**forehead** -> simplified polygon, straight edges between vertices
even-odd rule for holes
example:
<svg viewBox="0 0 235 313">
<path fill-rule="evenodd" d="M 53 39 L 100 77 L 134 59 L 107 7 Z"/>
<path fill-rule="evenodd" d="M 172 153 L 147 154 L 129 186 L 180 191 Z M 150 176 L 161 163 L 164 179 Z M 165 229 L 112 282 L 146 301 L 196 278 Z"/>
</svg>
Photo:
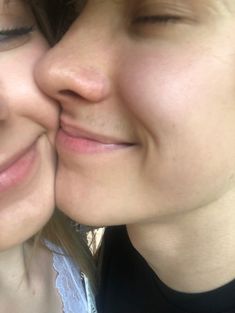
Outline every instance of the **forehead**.
<svg viewBox="0 0 235 313">
<path fill-rule="evenodd" d="M 222 19 L 224 21 L 232 18 L 235 22 L 235 0 L 93 0 L 77 1 L 75 0 L 78 6 L 76 11 L 77 13 L 86 12 L 86 14 L 94 16 L 94 15 L 111 16 L 123 16 L 129 18 L 129 14 L 137 10 L 140 13 L 148 12 L 148 15 L 168 14 L 181 13 L 191 14 L 195 16 L 195 18 L 203 19 L 204 21 L 213 19 L 215 20 Z"/>
<path fill-rule="evenodd" d="M 193 7 L 209 7 L 217 9 L 223 9 L 228 11 L 230 10 L 234 10 L 235 8 L 235 0 L 73 0 L 75 1 L 70 1 L 76 3 L 76 5 L 80 7 L 87 4 L 87 3 L 97 5 L 105 5 L 109 3 L 109 4 L 126 6 L 135 5 L 146 5 L 144 4 L 152 5 L 156 4 L 157 5 L 161 4 L 162 5 L 185 5 Z"/>
</svg>

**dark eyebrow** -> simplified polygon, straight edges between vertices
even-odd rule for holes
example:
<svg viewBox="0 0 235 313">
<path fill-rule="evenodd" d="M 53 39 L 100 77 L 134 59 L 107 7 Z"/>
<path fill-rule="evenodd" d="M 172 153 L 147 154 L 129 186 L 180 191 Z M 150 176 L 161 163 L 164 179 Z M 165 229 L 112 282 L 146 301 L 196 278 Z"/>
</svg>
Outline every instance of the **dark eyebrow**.
<svg viewBox="0 0 235 313">
<path fill-rule="evenodd" d="M 3 0 L 3 6 L 7 5 L 13 0 Z"/>
<path fill-rule="evenodd" d="M 26 0 L 3 0 L 3 5 L 8 5 L 9 3 L 14 1 L 15 2 L 20 2 L 18 1 L 22 2 L 26 2 Z"/>
<path fill-rule="evenodd" d="M 10 4 L 12 2 L 17 2 L 15 3 L 20 2 L 27 2 L 27 0 L 3 0 L 3 6 L 5 6 L 6 4 L 6 6 Z"/>
</svg>

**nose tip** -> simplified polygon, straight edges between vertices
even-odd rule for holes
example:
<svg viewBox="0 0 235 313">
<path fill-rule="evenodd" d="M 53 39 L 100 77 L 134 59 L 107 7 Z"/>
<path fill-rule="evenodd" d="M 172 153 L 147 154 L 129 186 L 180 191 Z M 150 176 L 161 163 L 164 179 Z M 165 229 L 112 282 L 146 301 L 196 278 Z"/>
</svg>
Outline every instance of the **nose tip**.
<svg viewBox="0 0 235 313">
<path fill-rule="evenodd" d="M 55 79 L 57 79 L 58 87 L 57 93 L 59 97 L 78 97 L 83 99 L 89 102 L 99 102 L 103 100 L 108 96 L 110 89 L 110 85 L 109 80 L 104 77 L 101 73 L 94 69 L 90 68 L 78 68 L 75 70 L 65 70 L 64 73 L 60 73 Z"/>
<path fill-rule="evenodd" d="M 60 102 L 73 99 L 82 99 L 86 102 L 99 102 L 105 99 L 109 95 L 110 89 L 110 81 L 106 75 L 104 75 L 102 69 L 98 69 L 94 66 L 90 66 L 79 62 L 79 56 L 70 59 L 60 55 L 55 58 L 49 53 L 38 65 L 35 70 L 35 77 L 39 86 L 46 94 Z"/>
</svg>

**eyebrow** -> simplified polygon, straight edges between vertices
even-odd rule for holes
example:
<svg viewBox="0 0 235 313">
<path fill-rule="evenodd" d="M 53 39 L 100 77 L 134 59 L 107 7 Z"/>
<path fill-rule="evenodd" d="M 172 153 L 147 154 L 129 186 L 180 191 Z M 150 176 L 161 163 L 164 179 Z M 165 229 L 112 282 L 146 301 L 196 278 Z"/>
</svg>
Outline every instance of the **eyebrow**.
<svg viewBox="0 0 235 313">
<path fill-rule="evenodd" d="M 3 0 L 3 6 L 7 5 L 11 2 L 13 1 L 11 0 Z"/>
<path fill-rule="evenodd" d="M 28 0 L 4 0 L 2 1 L 0 0 L 0 8 L 3 9 L 7 9 L 11 4 L 12 3 L 16 2 L 14 3 L 24 2 L 24 3 Z"/>
<path fill-rule="evenodd" d="M 12 2 L 25 2 L 28 0 L 3 0 L 2 6 L 3 5 L 4 6 L 10 4 Z"/>
</svg>

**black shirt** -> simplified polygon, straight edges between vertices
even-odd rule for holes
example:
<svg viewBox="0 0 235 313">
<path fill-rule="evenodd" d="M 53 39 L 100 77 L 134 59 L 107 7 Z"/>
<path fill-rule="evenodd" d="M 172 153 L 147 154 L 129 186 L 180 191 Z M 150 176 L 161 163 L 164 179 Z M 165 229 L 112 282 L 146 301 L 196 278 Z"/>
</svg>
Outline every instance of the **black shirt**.
<svg viewBox="0 0 235 313">
<path fill-rule="evenodd" d="M 99 313 L 235 313 L 235 281 L 215 290 L 209 292 L 196 294 L 187 294 L 178 292 L 171 289 L 162 283 L 148 265 L 141 255 L 135 250 L 130 241 L 125 226 L 119 226 L 117 227 L 110 227 L 106 229 L 103 244 L 103 252 L 100 289 L 97 299 L 98 309 Z"/>
</svg>

